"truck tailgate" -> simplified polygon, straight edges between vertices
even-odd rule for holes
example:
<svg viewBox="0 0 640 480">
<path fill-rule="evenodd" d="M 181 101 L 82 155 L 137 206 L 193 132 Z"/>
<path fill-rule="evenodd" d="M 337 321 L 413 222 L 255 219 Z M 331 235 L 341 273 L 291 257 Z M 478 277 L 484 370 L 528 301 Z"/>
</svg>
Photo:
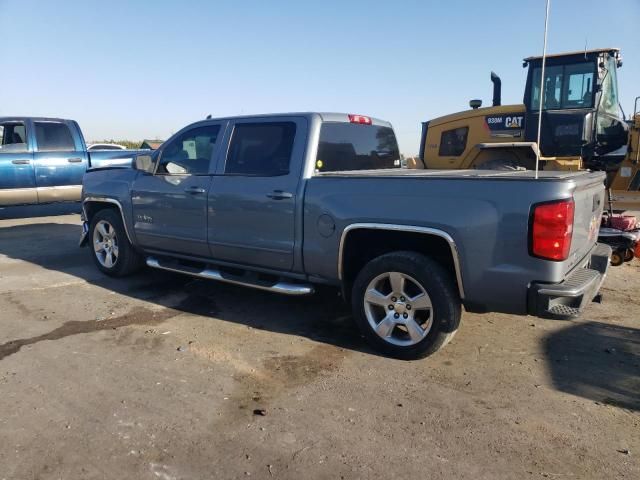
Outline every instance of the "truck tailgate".
<svg viewBox="0 0 640 480">
<path fill-rule="evenodd" d="M 603 210 L 605 202 L 604 173 L 594 172 L 578 176 L 573 179 L 576 183 L 576 188 L 573 194 L 575 205 L 574 219 L 572 240 L 568 265 L 568 270 L 572 269 L 578 263 L 590 252 L 597 240 Z"/>
</svg>

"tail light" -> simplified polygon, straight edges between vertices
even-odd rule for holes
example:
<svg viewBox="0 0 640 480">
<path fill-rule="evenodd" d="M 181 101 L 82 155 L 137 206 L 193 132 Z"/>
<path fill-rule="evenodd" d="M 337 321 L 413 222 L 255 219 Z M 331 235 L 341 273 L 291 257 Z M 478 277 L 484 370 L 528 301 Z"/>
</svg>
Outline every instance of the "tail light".
<svg viewBox="0 0 640 480">
<path fill-rule="evenodd" d="M 369 125 L 373 124 L 371 118 L 366 116 L 360 115 L 349 114 L 348 116 L 351 123 Z"/>
<path fill-rule="evenodd" d="M 533 210 L 530 233 L 531 237 L 530 246 L 532 255 L 549 260 L 562 261 L 567 259 L 570 251 L 573 230 L 575 202 L 571 199 L 536 205 Z"/>
</svg>

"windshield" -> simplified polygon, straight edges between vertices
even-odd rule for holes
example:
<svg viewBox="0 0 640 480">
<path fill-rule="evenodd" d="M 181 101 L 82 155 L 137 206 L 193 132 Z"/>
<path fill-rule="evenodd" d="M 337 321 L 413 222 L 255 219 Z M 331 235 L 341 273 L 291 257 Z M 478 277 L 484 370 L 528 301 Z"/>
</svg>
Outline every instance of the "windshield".
<svg viewBox="0 0 640 480">
<path fill-rule="evenodd" d="M 333 171 L 362 170 L 392 168 L 401 166 L 399 150 L 395 135 L 391 128 L 382 126 L 326 122 L 322 124 L 316 162 L 316 171 L 322 172 Z"/>
<path fill-rule="evenodd" d="M 586 108 L 593 108 L 594 65 L 590 61 L 565 65 L 545 66 L 545 86 L 543 110 Z M 531 94 L 529 101 L 529 110 L 538 110 L 540 103 L 540 91 L 541 67 L 536 67 L 533 71 Z"/>
</svg>

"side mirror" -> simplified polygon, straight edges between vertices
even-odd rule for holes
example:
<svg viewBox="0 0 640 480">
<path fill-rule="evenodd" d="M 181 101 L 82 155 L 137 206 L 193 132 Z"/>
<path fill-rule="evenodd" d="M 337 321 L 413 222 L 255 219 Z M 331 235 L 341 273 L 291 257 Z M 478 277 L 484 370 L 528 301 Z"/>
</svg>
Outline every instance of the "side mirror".
<svg viewBox="0 0 640 480">
<path fill-rule="evenodd" d="M 143 155 L 136 155 L 134 164 L 136 170 L 148 173 L 153 173 L 154 167 L 154 163 L 151 155 L 141 154 Z"/>
</svg>

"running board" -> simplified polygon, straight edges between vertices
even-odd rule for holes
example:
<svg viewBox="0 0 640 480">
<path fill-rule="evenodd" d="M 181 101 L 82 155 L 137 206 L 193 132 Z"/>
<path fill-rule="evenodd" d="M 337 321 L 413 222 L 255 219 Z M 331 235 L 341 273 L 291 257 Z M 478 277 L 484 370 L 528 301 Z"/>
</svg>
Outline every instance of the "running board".
<svg viewBox="0 0 640 480">
<path fill-rule="evenodd" d="M 314 287 L 308 284 L 301 284 L 279 281 L 273 284 L 266 284 L 250 282 L 227 277 L 221 272 L 215 269 L 208 267 L 200 270 L 182 266 L 175 264 L 169 265 L 163 264 L 157 259 L 153 257 L 147 257 L 146 262 L 147 266 L 172 272 L 186 274 L 201 278 L 229 283 L 277 293 L 296 296 L 314 294 Z"/>
</svg>

